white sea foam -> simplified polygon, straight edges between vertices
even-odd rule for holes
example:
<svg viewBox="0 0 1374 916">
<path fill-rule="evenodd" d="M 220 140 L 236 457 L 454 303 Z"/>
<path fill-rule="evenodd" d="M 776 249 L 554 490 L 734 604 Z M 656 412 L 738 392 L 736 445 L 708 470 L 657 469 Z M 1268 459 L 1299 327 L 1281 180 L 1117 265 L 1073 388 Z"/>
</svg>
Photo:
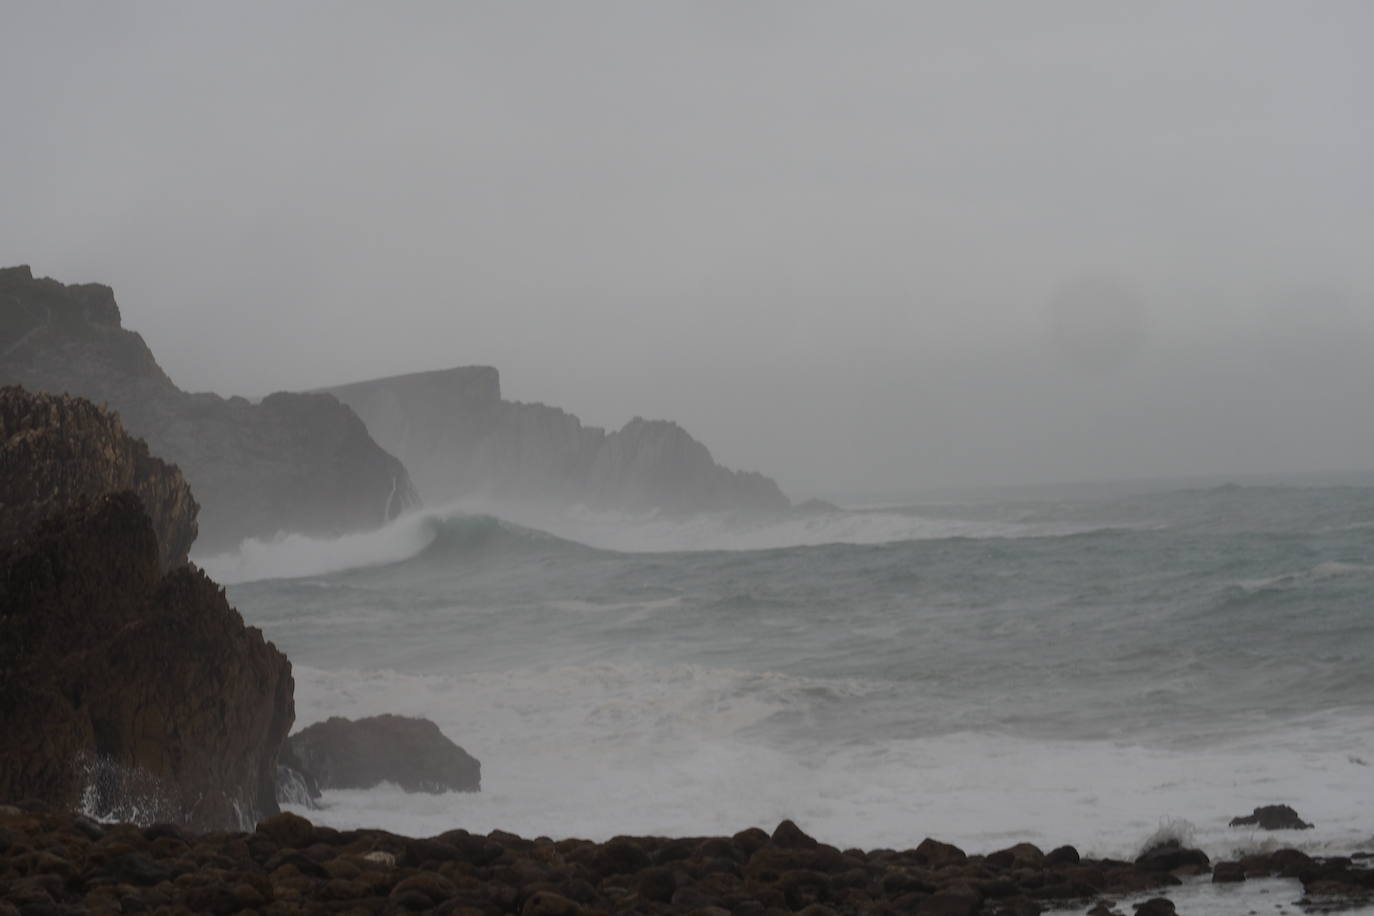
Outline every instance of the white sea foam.
<svg viewBox="0 0 1374 916">
<path fill-rule="evenodd" d="M 1299 880 L 1278 878 L 1254 879 L 1233 883 L 1213 883 L 1209 874 L 1184 881 L 1181 885 L 1157 889 L 1133 896 L 1116 897 L 1115 912 L 1132 913 L 1134 905 L 1154 897 L 1165 896 L 1175 904 L 1179 913 L 1189 916 L 1237 916 L 1270 912 L 1280 914 L 1316 911 L 1295 904 L 1304 892 Z M 1349 901 L 1343 901 L 1335 911 L 1344 916 L 1367 916 L 1374 913 L 1374 906 L 1364 905 L 1349 906 Z M 1082 914 L 1085 908 L 1080 901 L 1071 906 L 1053 907 L 1045 911 L 1045 916 L 1056 914 Z"/>
<path fill-rule="evenodd" d="M 1374 565 L 1332 561 L 1325 561 L 1306 570 L 1261 578 L 1242 580 L 1235 584 L 1248 591 L 1260 591 L 1268 589 L 1300 587 L 1308 583 L 1332 579 L 1352 577 L 1365 577 L 1374 575 Z"/>
<path fill-rule="evenodd" d="M 329 716 L 391 712 L 428 716 L 484 763 L 481 794 L 407 795 L 393 787 L 328 793 L 312 820 L 430 835 L 453 827 L 604 839 L 617 833 L 720 834 L 790 818 L 837 846 L 911 846 L 930 835 L 981 852 L 1029 839 L 1045 848 L 1071 842 L 1086 854 L 1130 857 L 1159 832 L 1188 832 L 1213 858 L 1281 844 L 1336 854 L 1374 847 L 1374 714 L 1369 705 L 1368 541 L 1359 532 L 1303 537 L 1313 524 L 1374 509 L 1342 493 L 1321 496 L 1306 516 L 1288 492 L 1232 491 L 1118 504 L 990 505 L 783 514 L 771 518 L 618 516 L 575 509 L 552 517 L 507 506 L 504 518 L 618 554 L 578 547 L 484 516 L 480 505 L 445 507 L 356 539 L 259 545 L 236 557 L 238 576 L 303 575 L 414 558 L 413 562 L 344 579 L 316 578 L 235 590 L 239 609 L 294 658 L 300 725 Z M 1202 884 L 1171 890 L 1182 912 L 1210 916 L 1254 909 L 1268 887 L 1268 910 L 1301 894 L 1295 883 L 1254 882 L 1239 890 Z M 1270 833 L 1227 827 L 1231 817 L 1271 803 L 1290 803 L 1316 830 Z M 663 551 L 896 541 L 968 538 L 901 549 L 828 548 L 666 556 Z M 1165 518 L 1173 534 L 1144 533 Z"/>
<path fill-rule="evenodd" d="M 443 523 L 476 516 L 491 516 L 564 539 L 600 549 L 631 553 L 718 550 L 756 550 L 828 544 L 872 544 L 945 538 L 999 538 L 1063 535 L 1091 529 L 1095 526 L 1054 523 L 1033 524 L 929 517 L 907 511 L 855 511 L 841 510 L 760 515 L 709 513 L 681 516 L 593 511 L 578 506 L 556 512 L 509 503 L 495 506 L 474 500 L 406 514 L 376 530 L 329 538 L 283 533 L 269 539 L 246 538 L 235 551 L 192 558 L 213 578 L 227 585 L 267 579 L 304 577 L 396 563 L 418 555 L 433 542 Z"/>
<path fill-rule="evenodd" d="M 425 549 L 436 537 L 440 516 L 431 510 L 402 515 L 380 529 L 333 538 L 316 538 L 298 534 L 282 534 L 270 539 L 245 539 L 237 551 L 192 558 L 205 572 L 218 582 L 230 584 L 267 579 L 322 575 L 347 569 L 383 565 L 407 559 Z"/>
<path fill-rule="evenodd" d="M 493 505 L 471 501 L 454 506 L 463 511 L 493 514 L 573 541 L 603 549 L 625 552 L 664 552 L 718 550 L 759 550 L 831 544 L 872 544 L 948 538 L 1003 538 L 1064 535 L 1089 530 L 1101 525 L 1058 523 L 1027 523 L 938 517 L 905 510 L 876 511 L 826 510 L 769 514 L 701 513 L 686 516 L 592 510 L 578 506 L 555 512 L 513 504 Z"/>
<path fill-rule="evenodd" d="M 770 725 L 777 716 L 803 717 L 810 684 L 805 679 L 680 665 L 625 664 L 512 670 L 488 674 L 425 676 L 296 668 L 298 714 L 302 725 L 333 715 L 359 716 L 387 712 L 427 716 L 484 763 L 481 794 L 408 795 L 392 787 L 324 793 L 324 809 L 308 816 L 338 826 L 377 826 L 412 835 L 431 835 L 454 827 L 600 839 L 622 833 L 688 835 L 728 833 L 793 817 L 808 831 L 835 845 L 910 847 L 928 835 L 984 852 L 1026 839 L 1048 847 L 1073 842 L 1084 854 L 1130 856 L 1158 829 L 1186 818 L 1199 844 L 1215 857 L 1280 843 L 1314 851 L 1349 851 L 1374 844 L 1374 769 L 1356 761 L 1374 758 L 1374 721 L 1367 712 L 1319 716 L 1272 735 L 1180 750 L 1108 741 L 1051 741 L 967 733 L 842 743 L 792 724 L 784 741 Z M 1270 834 L 1226 827 L 1229 817 L 1275 801 L 1289 803 L 1318 827 L 1311 831 Z"/>
<path fill-rule="evenodd" d="M 1336 561 L 1327 561 L 1317 565 L 1311 569 L 1310 574 L 1314 579 L 1320 579 L 1349 576 L 1365 576 L 1374 573 L 1374 565 L 1349 563 Z"/>
</svg>

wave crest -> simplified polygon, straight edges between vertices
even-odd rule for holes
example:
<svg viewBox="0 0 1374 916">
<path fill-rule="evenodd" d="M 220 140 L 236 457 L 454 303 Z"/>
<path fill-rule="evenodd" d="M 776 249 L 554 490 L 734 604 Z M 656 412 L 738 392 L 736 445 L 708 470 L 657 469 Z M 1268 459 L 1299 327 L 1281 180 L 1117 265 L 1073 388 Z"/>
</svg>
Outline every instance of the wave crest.
<svg viewBox="0 0 1374 916">
<path fill-rule="evenodd" d="M 553 514 L 523 511 L 519 505 L 501 506 L 502 518 L 491 513 L 491 505 L 457 504 L 405 515 L 374 531 L 327 538 L 284 533 L 270 539 L 245 539 L 236 551 L 195 559 L 217 581 L 230 584 L 261 580 L 318 576 L 403 563 L 446 566 L 481 558 L 601 552 L 654 553 L 773 550 L 841 544 L 864 547 L 926 540 L 1072 536 L 1105 531 L 1100 525 L 947 518 L 924 514 L 914 509 L 802 511 L 761 515 L 712 513 L 683 516 L 637 515 L 574 509 Z"/>
<path fill-rule="evenodd" d="M 380 529 L 332 538 L 321 538 L 298 534 L 282 534 L 270 539 L 246 538 L 235 551 L 194 559 L 205 572 L 218 582 L 232 584 L 261 580 L 321 575 L 357 568 L 385 565 L 405 560 L 422 552 L 434 541 L 438 533 L 440 519 L 430 511 L 401 516 Z"/>
<path fill-rule="evenodd" d="M 531 528 L 526 528 L 489 515 L 472 515 L 454 511 L 432 510 L 405 515 L 376 530 L 328 538 L 315 537 L 299 534 L 281 534 L 272 539 L 245 539 L 236 551 L 195 559 L 213 579 L 228 585 L 252 581 L 308 577 L 400 564 L 448 565 L 478 558 L 488 560 L 495 556 L 592 549 Z"/>
</svg>

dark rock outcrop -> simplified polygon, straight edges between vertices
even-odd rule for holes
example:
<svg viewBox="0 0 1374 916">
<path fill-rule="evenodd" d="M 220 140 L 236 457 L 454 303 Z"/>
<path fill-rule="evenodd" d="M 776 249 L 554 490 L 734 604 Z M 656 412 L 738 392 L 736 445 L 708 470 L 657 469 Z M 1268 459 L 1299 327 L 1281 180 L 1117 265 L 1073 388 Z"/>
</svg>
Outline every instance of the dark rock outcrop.
<svg viewBox="0 0 1374 916">
<path fill-rule="evenodd" d="M 1255 808 L 1251 815 L 1234 817 L 1229 823 L 1230 827 L 1245 826 L 1255 826 L 1265 830 L 1296 829 L 1311 829 L 1313 825 L 1302 820 L 1294 809 L 1287 805 L 1270 805 Z"/>
<path fill-rule="evenodd" d="M 1137 867 L 1148 871 L 1169 872 L 1181 869 L 1209 869 L 1210 859 L 1203 850 L 1186 848 L 1177 840 L 1172 839 L 1151 847 L 1134 860 Z"/>
<path fill-rule="evenodd" d="M 106 412 L 71 399 L 36 396 L 12 388 L 0 394 L 6 433 L 4 455 L 25 455 L 26 461 L 0 464 L 0 530 L 6 531 L 0 558 L 0 799 L 34 798 L 65 808 L 82 807 L 101 815 L 177 822 L 201 828 L 236 828 L 275 808 L 275 756 L 295 717 L 290 663 L 254 628 L 247 628 L 217 585 L 191 566 L 165 563 L 184 551 L 183 534 L 194 529 L 194 506 L 177 471 L 147 457 L 140 444 L 130 441 Z M 140 482 L 158 506 L 169 536 L 155 527 L 136 491 Z M 101 494 L 101 488 L 130 482 L 129 466 L 135 490 Z M 73 462 L 61 461 L 60 439 L 71 438 Z"/>
<path fill-rule="evenodd" d="M 1365 859 L 1358 862 L 1352 857 L 1337 857 L 1314 861 L 1297 873 L 1309 898 L 1316 898 L 1324 902 L 1336 899 L 1341 901 L 1341 905 L 1322 907 L 1328 910 L 1364 908 L 1374 903 L 1374 869 L 1369 868 Z"/>
<path fill-rule="evenodd" d="M 65 285 L 50 279 L 34 279 L 26 266 L 0 270 L 0 384 L 21 384 L 36 390 L 69 393 L 104 403 L 119 412 L 126 429 L 147 441 L 153 453 L 180 466 L 201 505 L 201 550 L 227 550 L 247 536 L 267 537 L 285 530 L 326 536 L 373 528 L 419 502 L 404 466 L 374 442 L 356 415 L 330 395 L 278 393 L 255 404 L 243 399 L 182 392 L 162 371 L 141 336 L 124 328 L 111 288 L 99 284 Z"/>
<path fill-rule="evenodd" d="M 775 482 L 761 474 L 733 471 L 716 464 L 707 448 L 674 423 L 636 418 L 616 433 L 582 425 L 577 417 L 558 408 L 503 400 L 496 368 L 464 367 L 380 379 L 325 389 L 359 414 L 376 440 L 406 463 L 426 499 L 437 505 L 464 497 L 556 505 L 581 504 L 596 508 L 677 513 L 728 510 L 782 510 L 791 505 Z"/>
<path fill-rule="evenodd" d="M 0 388 L 0 529 L 0 545 L 9 545 L 49 516 L 75 508 L 103 494 L 132 490 L 150 517 L 157 536 L 160 569 L 164 572 L 184 563 L 197 533 L 197 504 L 179 470 L 150 455 L 144 442 L 126 435 L 117 415 L 78 398 L 32 394 L 18 387 Z"/>
<path fill-rule="evenodd" d="M 442 734 L 436 725 L 428 719 L 382 715 L 355 720 L 333 717 L 305 728 L 288 739 L 290 750 L 302 769 L 316 779 L 320 788 L 368 788 L 384 781 L 392 782 L 409 792 L 479 791 L 480 787 L 480 763 Z"/>
</svg>

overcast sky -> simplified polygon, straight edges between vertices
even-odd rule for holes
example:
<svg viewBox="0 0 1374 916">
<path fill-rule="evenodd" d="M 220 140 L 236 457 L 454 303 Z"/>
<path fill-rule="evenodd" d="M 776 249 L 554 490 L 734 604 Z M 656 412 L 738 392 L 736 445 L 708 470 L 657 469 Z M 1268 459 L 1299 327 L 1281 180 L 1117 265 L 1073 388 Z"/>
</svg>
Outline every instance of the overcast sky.
<svg viewBox="0 0 1374 916">
<path fill-rule="evenodd" d="M 252 395 L 468 363 L 499 366 L 507 396 L 562 405 L 597 425 L 618 426 L 635 414 L 679 420 L 728 464 L 772 472 L 793 496 L 877 494 L 931 486 L 1374 467 L 1374 2 L 1239 0 L 1232 2 L 594 2 L 560 3 L 53 2 L 7 3 L 0 50 L 0 263 L 30 263 L 40 275 L 113 284 L 125 318 L 182 388 Z"/>
</svg>

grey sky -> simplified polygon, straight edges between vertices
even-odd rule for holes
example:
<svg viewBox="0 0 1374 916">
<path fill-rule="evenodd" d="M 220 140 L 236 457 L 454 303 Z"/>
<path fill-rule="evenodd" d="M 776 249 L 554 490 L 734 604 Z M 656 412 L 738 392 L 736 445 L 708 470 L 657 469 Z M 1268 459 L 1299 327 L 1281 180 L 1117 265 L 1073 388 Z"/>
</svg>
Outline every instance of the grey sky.
<svg viewBox="0 0 1374 916">
<path fill-rule="evenodd" d="M 679 419 L 729 464 L 773 472 L 792 495 L 853 494 L 949 484 L 1374 467 L 1374 169 L 1374 4 L 1355 2 L 785 3 L 19 3 L 8 6 L 0 46 L 0 258 L 64 280 L 112 283 L 127 318 L 182 387 L 252 394 L 467 363 L 500 366 L 507 396 L 560 404 L 596 424 L 618 426 L 634 414 Z"/>
</svg>

